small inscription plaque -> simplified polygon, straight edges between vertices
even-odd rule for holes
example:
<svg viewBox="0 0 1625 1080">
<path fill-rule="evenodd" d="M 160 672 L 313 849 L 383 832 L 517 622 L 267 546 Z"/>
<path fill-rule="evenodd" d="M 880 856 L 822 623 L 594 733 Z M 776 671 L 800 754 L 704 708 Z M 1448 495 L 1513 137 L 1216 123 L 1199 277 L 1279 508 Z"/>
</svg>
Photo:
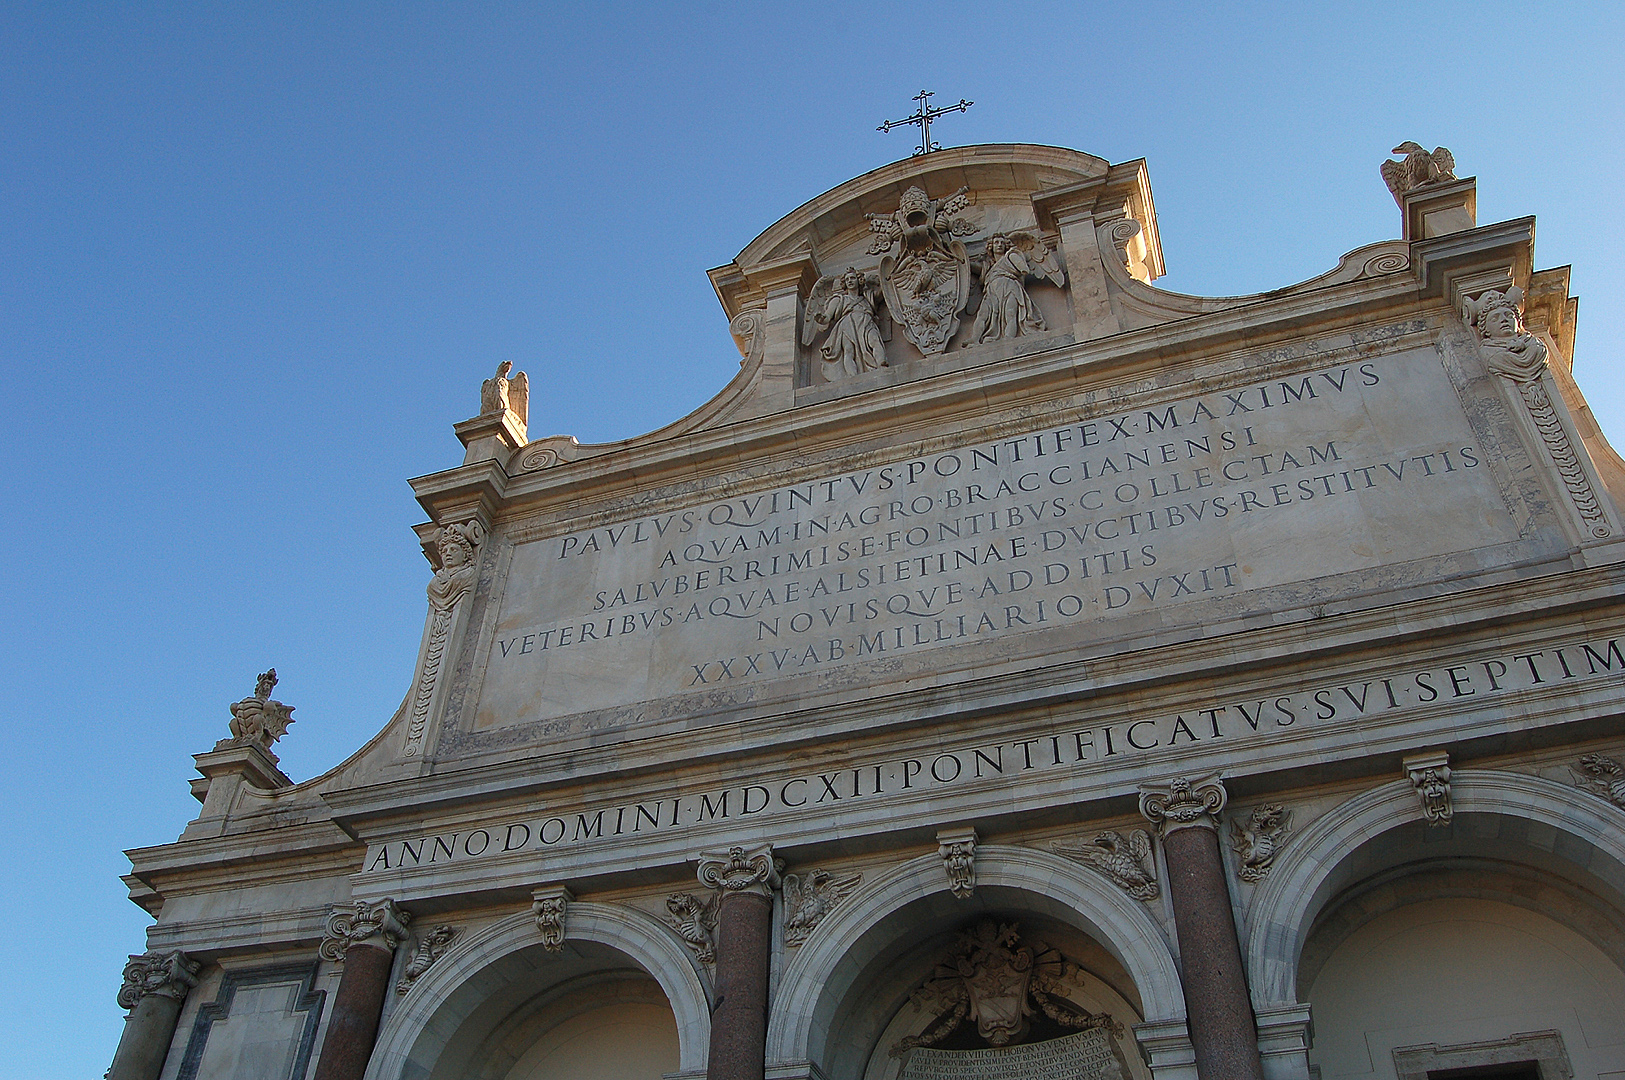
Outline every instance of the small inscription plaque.
<svg viewBox="0 0 1625 1080">
<path fill-rule="evenodd" d="M 911 1051 L 901 1074 L 901 1080 L 1077 1080 L 1127 1080 L 1127 1074 L 1108 1033 L 1101 1029 L 1092 1029 L 1052 1040 L 1019 1046 L 958 1051 L 917 1048 Z"/>
</svg>

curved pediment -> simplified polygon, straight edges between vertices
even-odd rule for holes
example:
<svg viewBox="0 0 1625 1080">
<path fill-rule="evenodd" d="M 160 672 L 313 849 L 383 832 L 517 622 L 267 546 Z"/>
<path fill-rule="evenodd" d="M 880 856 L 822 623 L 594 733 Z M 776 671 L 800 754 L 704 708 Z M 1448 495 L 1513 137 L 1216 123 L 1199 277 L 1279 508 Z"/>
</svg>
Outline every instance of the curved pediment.
<svg viewBox="0 0 1625 1080">
<path fill-rule="evenodd" d="M 1335 269 L 1304 282 L 1253 295 L 1206 297 L 1181 295 L 1153 287 L 1165 268 L 1145 161 L 1116 164 L 1076 150 L 1031 144 L 991 144 L 953 148 L 891 163 L 814 197 L 763 231 L 729 263 L 708 272 L 741 355 L 741 370 L 712 400 L 662 428 L 627 440 L 582 446 L 566 435 L 535 440 L 501 458 L 511 475 L 533 472 L 830 400 L 1368 278 L 1407 270 L 1406 242 L 1389 241 L 1348 254 Z M 906 226 L 910 198 L 921 225 L 911 233 Z"/>
<path fill-rule="evenodd" d="M 730 267 L 742 270 L 753 269 L 809 250 L 835 257 L 861 236 L 866 247 L 869 238 L 868 213 L 888 214 L 897 209 L 900 198 L 908 188 L 918 186 L 934 197 L 966 187 L 977 195 L 977 204 L 985 208 L 1011 202 L 1019 206 L 1033 194 L 1105 177 L 1111 165 L 1105 160 L 1073 149 L 1029 144 L 989 144 L 955 148 L 894 162 L 849 181 L 808 201 L 762 232 L 737 255 Z M 723 302 L 731 318 L 739 312 L 724 295 Z M 711 271 L 715 281 L 730 268 Z"/>
</svg>

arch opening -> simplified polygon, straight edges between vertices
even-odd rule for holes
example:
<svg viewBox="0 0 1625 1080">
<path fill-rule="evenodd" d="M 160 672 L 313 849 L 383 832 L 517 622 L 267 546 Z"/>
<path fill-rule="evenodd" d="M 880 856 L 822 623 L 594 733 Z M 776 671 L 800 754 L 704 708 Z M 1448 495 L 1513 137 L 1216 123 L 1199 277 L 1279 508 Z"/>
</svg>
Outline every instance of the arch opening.
<svg viewBox="0 0 1625 1080">
<path fill-rule="evenodd" d="M 863 1076 L 881 1080 L 898 1075 L 892 1052 L 899 1040 L 922 1033 L 941 1014 L 910 1000 L 943 964 L 944 950 L 981 923 L 1011 924 L 1074 964 L 1082 977 L 1063 994 L 1071 1008 L 1120 1015 L 1125 1076 L 1143 1068 L 1133 1029 L 1144 1020 L 1172 1021 L 1182 1029 L 1183 999 L 1167 938 L 1143 906 L 1078 865 L 1034 849 L 991 847 L 977 848 L 977 887 L 968 899 L 951 895 L 938 855 L 913 860 L 858 892 L 819 927 L 787 965 L 770 1017 L 767 1060 L 787 1066 L 810 1062 L 825 1075 Z M 1033 1026 L 1031 1032 L 1055 1034 L 1046 1021 Z"/>
</svg>

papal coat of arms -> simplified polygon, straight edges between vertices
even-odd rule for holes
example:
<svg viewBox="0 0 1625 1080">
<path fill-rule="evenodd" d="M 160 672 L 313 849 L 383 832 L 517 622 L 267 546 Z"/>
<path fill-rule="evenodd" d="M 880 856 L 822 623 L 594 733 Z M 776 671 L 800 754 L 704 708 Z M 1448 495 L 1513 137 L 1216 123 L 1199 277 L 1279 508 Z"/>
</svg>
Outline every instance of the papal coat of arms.
<svg viewBox="0 0 1625 1080">
<path fill-rule="evenodd" d="M 975 233 L 977 227 L 958 214 L 970 204 L 971 196 L 965 187 L 943 200 L 933 200 L 918 186 L 909 188 L 901 197 L 899 210 L 887 215 L 868 214 L 871 230 L 877 235 L 869 254 L 882 254 L 880 277 L 886 303 L 894 319 L 902 323 L 907 338 L 926 356 L 943 353 L 957 329 L 970 297 L 971 273 L 969 256 L 962 241 L 954 238 Z"/>
</svg>

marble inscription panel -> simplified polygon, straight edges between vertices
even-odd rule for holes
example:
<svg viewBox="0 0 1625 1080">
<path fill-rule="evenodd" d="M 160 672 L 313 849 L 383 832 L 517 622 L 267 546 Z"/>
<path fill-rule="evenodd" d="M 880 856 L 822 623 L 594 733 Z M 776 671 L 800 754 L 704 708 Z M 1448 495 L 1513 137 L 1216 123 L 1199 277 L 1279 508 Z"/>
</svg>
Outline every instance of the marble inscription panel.
<svg viewBox="0 0 1625 1080">
<path fill-rule="evenodd" d="M 1071 625 L 1099 639 L 1119 616 L 1515 540 L 1515 529 L 1435 349 L 1423 348 L 1120 413 L 1100 412 L 1003 440 L 931 453 L 804 483 L 525 543 L 515 550 L 474 725 L 483 728 L 825 671 L 833 667 L 956 644 L 1004 642 L 1025 632 Z"/>
<path fill-rule="evenodd" d="M 1105 1030 L 1094 1029 L 1047 1041 L 1017 1046 L 957 1051 L 920 1048 L 911 1051 L 901 1074 L 901 1080 L 1067 1080 L 1120 1080 L 1127 1075 Z"/>
</svg>

